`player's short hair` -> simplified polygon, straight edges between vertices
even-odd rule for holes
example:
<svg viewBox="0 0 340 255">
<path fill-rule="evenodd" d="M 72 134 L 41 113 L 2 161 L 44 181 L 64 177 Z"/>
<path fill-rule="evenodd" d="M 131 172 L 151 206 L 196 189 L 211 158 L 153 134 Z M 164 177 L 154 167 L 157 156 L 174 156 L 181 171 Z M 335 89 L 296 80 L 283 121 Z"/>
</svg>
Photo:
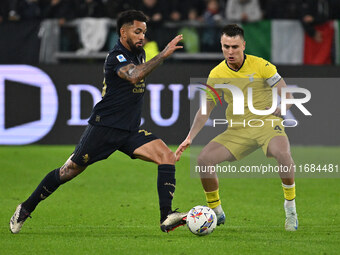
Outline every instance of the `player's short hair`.
<svg viewBox="0 0 340 255">
<path fill-rule="evenodd" d="M 221 33 L 221 36 L 225 35 L 231 37 L 240 36 L 243 40 L 244 38 L 244 31 L 241 27 L 236 24 L 229 24 L 225 26 L 224 26 Z"/>
<path fill-rule="evenodd" d="M 117 24 L 116 31 L 120 38 L 121 34 L 120 36 L 120 30 L 123 25 L 127 24 L 132 25 L 134 20 L 142 22 L 147 22 L 148 20 L 148 19 L 145 14 L 141 11 L 133 10 L 128 10 L 123 12 L 122 12 L 118 15 L 117 20 Z"/>
</svg>

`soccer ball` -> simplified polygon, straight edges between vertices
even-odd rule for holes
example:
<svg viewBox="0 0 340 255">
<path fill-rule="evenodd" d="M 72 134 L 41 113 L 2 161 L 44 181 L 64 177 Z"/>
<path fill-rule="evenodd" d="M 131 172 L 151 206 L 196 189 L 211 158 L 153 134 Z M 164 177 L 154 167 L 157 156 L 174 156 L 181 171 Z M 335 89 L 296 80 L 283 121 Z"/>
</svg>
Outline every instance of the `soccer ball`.
<svg viewBox="0 0 340 255">
<path fill-rule="evenodd" d="M 186 222 L 189 229 L 193 234 L 201 236 L 206 235 L 207 235 L 213 232 L 216 227 L 217 222 L 217 218 L 215 212 L 210 208 L 206 206 L 199 206 L 201 205 L 193 207 L 189 212 L 188 211 Z"/>
</svg>

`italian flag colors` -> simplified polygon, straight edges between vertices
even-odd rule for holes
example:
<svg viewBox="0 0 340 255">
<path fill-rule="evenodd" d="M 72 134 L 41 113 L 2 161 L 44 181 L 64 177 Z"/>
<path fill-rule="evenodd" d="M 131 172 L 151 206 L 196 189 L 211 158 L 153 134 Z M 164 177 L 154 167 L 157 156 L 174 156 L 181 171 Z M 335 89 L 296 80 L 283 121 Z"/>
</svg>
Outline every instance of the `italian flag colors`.
<svg viewBox="0 0 340 255">
<path fill-rule="evenodd" d="M 322 34 L 322 42 L 317 42 L 306 34 L 303 29 L 302 24 L 297 20 L 265 20 L 259 22 L 244 24 L 241 26 L 245 29 L 246 53 L 258 56 L 270 61 L 274 64 L 286 65 L 311 65 L 340 64 L 340 44 L 339 21 L 331 21 L 314 27 Z"/>
</svg>

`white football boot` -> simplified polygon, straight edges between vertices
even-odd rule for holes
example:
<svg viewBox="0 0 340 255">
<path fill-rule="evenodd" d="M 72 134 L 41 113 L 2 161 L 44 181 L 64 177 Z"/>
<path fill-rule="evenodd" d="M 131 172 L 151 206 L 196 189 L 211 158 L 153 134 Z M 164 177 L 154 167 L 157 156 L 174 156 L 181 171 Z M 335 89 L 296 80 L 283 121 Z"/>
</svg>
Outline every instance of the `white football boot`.
<svg viewBox="0 0 340 255">
<path fill-rule="evenodd" d="M 285 230 L 288 231 L 296 231 L 298 227 L 298 220 L 296 211 L 296 207 L 285 207 L 285 212 L 286 216 L 285 223 Z"/>
<path fill-rule="evenodd" d="M 160 227 L 163 232 L 167 232 L 172 231 L 178 227 L 181 226 L 185 225 L 186 223 L 187 213 L 189 212 L 182 213 L 177 211 L 177 208 L 175 211 L 171 211 L 167 216 L 165 220 L 161 223 Z"/>
<path fill-rule="evenodd" d="M 224 211 L 221 212 L 223 213 L 216 214 L 217 220 L 217 226 L 221 225 L 222 224 L 224 225 L 226 217 Z"/>
<path fill-rule="evenodd" d="M 28 217 L 31 217 L 29 212 L 24 209 L 21 204 L 19 204 L 16 209 L 16 210 L 10 220 L 10 231 L 14 234 L 15 234 L 19 233 L 24 223 Z"/>
<path fill-rule="evenodd" d="M 216 206 L 218 207 L 212 208 L 216 215 L 217 221 L 217 226 L 222 225 L 220 224 L 225 224 L 226 216 L 223 210 L 221 205 Z"/>
</svg>

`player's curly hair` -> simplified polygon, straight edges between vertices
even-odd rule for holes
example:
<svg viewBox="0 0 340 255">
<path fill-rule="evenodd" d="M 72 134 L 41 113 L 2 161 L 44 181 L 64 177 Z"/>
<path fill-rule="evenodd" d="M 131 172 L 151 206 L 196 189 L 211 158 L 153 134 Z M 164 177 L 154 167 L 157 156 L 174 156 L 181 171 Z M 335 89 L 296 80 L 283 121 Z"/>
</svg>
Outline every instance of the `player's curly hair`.
<svg viewBox="0 0 340 255">
<path fill-rule="evenodd" d="M 120 36 L 120 30 L 123 25 L 128 24 L 132 25 L 134 20 L 142 22 L 147 22 L 148 20 L 148 19 L 145 14 L 141 11 L 133 10 L 128 10 L 123 12 L 122 12 L 118 15 L 117 20 L 117 24 L 116 31 L 120 38 L 121 34 Z"/>
<path fill-rule="evenodd" d="M 229 24 L 225 26 L 224 26 L 221 33 L 221 36 L 225 35 L 231 37 L 240 36 L 243 40 L 244 38 L 244 31 L 241 27 L 236 24 Z"/>
</svg>

